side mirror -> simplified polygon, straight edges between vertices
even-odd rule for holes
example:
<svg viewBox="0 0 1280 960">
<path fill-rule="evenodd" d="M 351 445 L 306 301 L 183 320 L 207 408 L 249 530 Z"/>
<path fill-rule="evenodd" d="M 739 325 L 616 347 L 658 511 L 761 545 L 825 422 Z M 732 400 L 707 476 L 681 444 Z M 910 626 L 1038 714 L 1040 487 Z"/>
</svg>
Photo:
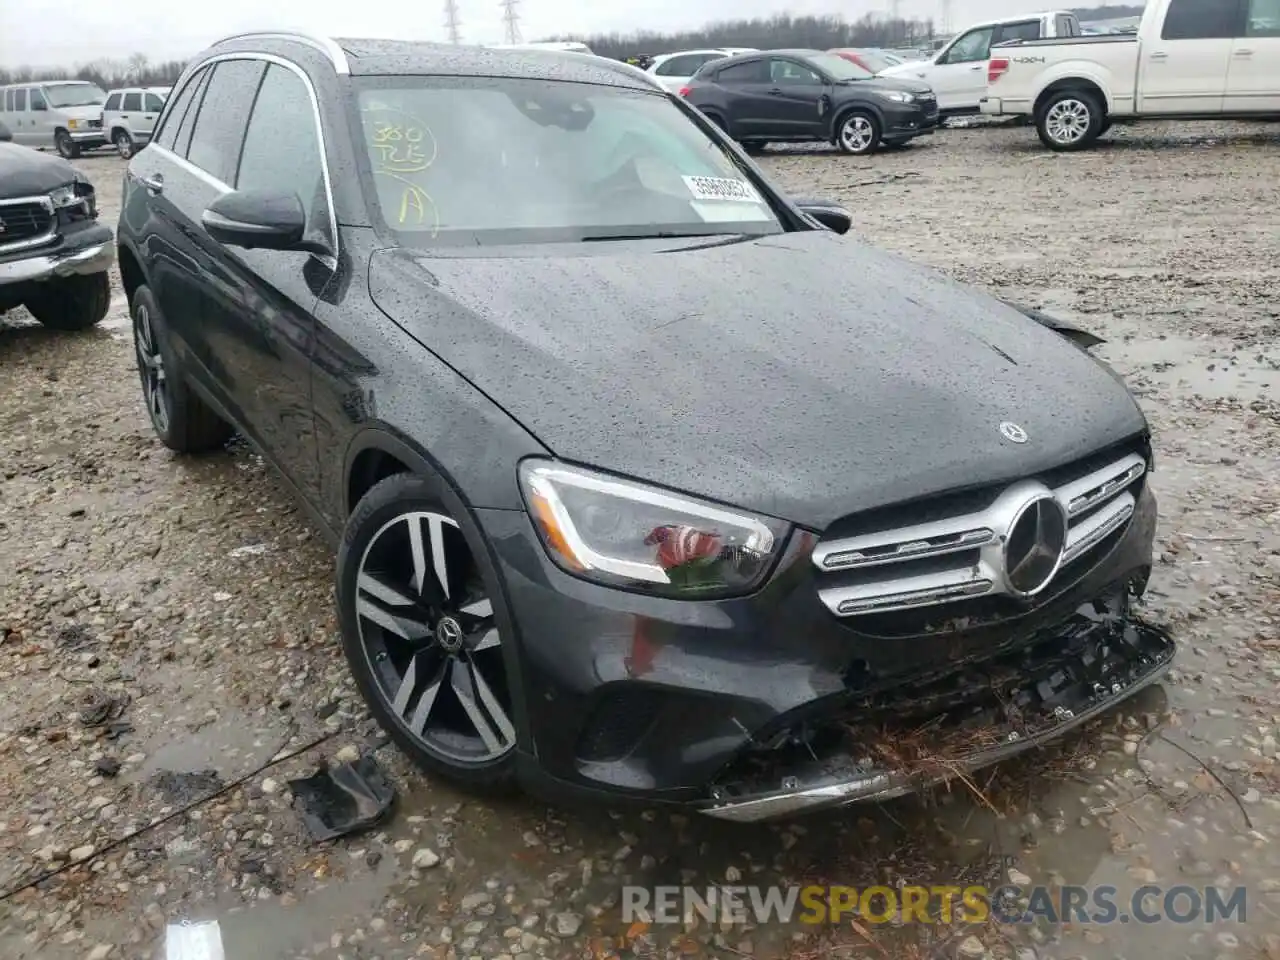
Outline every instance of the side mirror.
<svg viewBox="0 0 1280 960">
<path fill-rule="evenodd" d="M 231 192 L 216 199 L 202 214 L 202 224 L 211 236 L 222 244 L 250 249 L 272 249 L 331 254 L 330 250 L 320 244 L 303 240 L 306 227 L 306 213 L 297 195 L 255 190 Z"/>
<path fill-rule="evenodd" d="M 852 215 L 848 210 L 833 202 L 806 198 L 793 200 L 794 205 L 804 213 L 816 220 L 831 231 L 842 235 L 848 232 L 852 225 Z"/>
</svg>

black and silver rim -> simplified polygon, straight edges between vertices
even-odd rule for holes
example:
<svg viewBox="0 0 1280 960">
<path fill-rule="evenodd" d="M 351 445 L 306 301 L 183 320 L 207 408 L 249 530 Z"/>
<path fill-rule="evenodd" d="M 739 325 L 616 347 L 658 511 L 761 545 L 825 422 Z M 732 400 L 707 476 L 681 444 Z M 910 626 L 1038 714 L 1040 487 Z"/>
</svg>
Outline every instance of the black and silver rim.
<svg viewBox="0 0 1280 960">
<path fill-rule="evenodd" d="M 1058 101 L 1049 108 L 1045 120 L 1045 125 L 1048 136 L 1054 143 L 1062 145 L 1071 145 L 1080 141 L 1088 130 L 1091 120 L 1091 112 L 1089 106 L 1078 99 L 1068 98 Z"/>
<path fill-rule="evenodd" d="M 360 640 L 371 672 L 383 698 L 405 729 L 430 753 L 452 764 L 476 765 L 494 762 L 513 750 L 516 739 L 499 630 L 478 567 L 455 520 L 435 512 L 414 511 L 389 521 L 374 534 L 360 561 L 356 583 L 355 608 Z"/>
<path fill-rule="evenodd" d="M 132 141 L 128 134 L 122 131 L 117 134 L 115 142 L 120 156 L 127 159 L 131 156 L 132 150 Z"/>
<path fill-rule="evenodd" d="M 135 345 L 145 404 L 156 429 L 163 434 L 167 432 L 170 423 L 168 385 L 163 359 L 151 320 L 147 303 L 140 303 L 135 310 L 134 323 Z"/>
<path fill-rule="evenodd" d="M 870 119 L 862 115 L 854 115 L 846 120 L 841 129 L 841 140 L 844 147 L 849 153 L 863 153 L 870 149 L 874 142 L 875 136 L 874 127 Z"/>
</svg>

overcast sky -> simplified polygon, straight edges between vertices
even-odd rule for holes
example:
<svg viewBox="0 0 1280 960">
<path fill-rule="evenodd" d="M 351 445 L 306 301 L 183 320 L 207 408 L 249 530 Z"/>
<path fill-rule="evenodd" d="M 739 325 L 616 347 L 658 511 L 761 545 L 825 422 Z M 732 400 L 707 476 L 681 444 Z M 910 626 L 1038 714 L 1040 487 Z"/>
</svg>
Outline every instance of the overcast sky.
<svg viewBox="0 0 1280 960">
<path fill-rule="evenodd" d="M 71 64 L 101 57 L 125 57 L 138 50 L 155 59 L 183 58 L 198 51 L 214 38 L 243 29 L 293 27 L 342 36 L 371 36 L 445 41 L 443 0 L 95 0 L 0 0 L 0 66 Z M 785 11 L 796 13 L 838 13 L 851 20 L 867 12 L 888 11 L 888 0 L 547 0 L 519 0 L 520 26 L 526 40 L 557 34 L 693 27 L 718 19 L 764 15 Z M 464 42 L 499 42 L 503 39 L 500 0 L 458 0 Z M 979 19 L 1040 9 L 1033 0 L 951 0 L 955 28 Z M 901 0 L 903 14 L 939 17 L 941 0 Z"/>
</svg>

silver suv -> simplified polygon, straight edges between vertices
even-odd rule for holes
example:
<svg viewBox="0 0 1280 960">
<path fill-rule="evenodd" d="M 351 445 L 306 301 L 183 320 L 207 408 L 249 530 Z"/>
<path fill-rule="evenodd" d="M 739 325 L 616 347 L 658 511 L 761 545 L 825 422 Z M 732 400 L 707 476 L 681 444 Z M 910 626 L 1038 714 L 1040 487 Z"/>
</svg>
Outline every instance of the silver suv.
<svg viewBox="0 0 1280 960">
<path fill-rule="evenodd" d="M 108 139 L 116 148 L 122 157 L 129 158 L 139 149 L 150 141 L 156 123 L 169 91 L 170 87 L 135 87 L 111 90 L 108 94 L 102 113 L 102 128 Z"/>
</svg>

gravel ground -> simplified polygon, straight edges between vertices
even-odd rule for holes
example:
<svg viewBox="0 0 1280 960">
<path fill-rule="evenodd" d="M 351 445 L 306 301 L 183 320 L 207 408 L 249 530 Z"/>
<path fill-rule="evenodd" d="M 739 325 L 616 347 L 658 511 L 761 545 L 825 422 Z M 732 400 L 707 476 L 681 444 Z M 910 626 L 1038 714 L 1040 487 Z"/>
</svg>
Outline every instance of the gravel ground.
<svg viewBox="0 0 1280 960">
<path fill-rule="evenodd" d="M 155 442 L 140 403 L 122 296 L 101 329 L 80 336 L 50 335 L 18 313 L 0 322 L 0 897 L 59 867 L 63 872 L 0 901 L 0 957 L 19 959 L 162 957 L 165 923 L 217 918 L 229 960 L 292 958 L 723 956 L 1165 958 L 1280 957 L 1280 696 L 1280 274 L 1280 127 L 1223 124 L 1137 127 L 1080 156 L 1049 155 L 1028 129 L 952 129 L 908 148 L 859 161 L 819 150 L 771 151 L 762 164 L 792 192 L 839 199 L 855 213 L 857 235 L 1009 298 L 1048 308 L 1108 338 L 1102 353 L 1139 393 L 1156 431 L 1161 552 L 1146 615 L 1175 632 L 1182 652 L 1171 678 L 1055 751 L 1007 766 L 968 788 L 754 830 L 655 812 L 553 809 L 525 800 L 483 801 L 427 780 L 378 739 L 349 682 L 334 636 L 330 554 L 259 458 L 243 446 L 203 459 L 177 459 Z M 617 902 L 621 883 L 997 883 L 1011 876 L 1017 883 L 1246 885 L 1248 923 L 981 928 L 857 923 L 819 930 L 798 925 L 623 927 Z M 399 788 L 398 810 L 380 831 L 319 846 L 306 840 L 285 782 L 361 749 L 371 750 Z M 104 155 L 79 162 L 98 187 L 107 223 L 116 221 L 122 162 Z"/>
</svg>

